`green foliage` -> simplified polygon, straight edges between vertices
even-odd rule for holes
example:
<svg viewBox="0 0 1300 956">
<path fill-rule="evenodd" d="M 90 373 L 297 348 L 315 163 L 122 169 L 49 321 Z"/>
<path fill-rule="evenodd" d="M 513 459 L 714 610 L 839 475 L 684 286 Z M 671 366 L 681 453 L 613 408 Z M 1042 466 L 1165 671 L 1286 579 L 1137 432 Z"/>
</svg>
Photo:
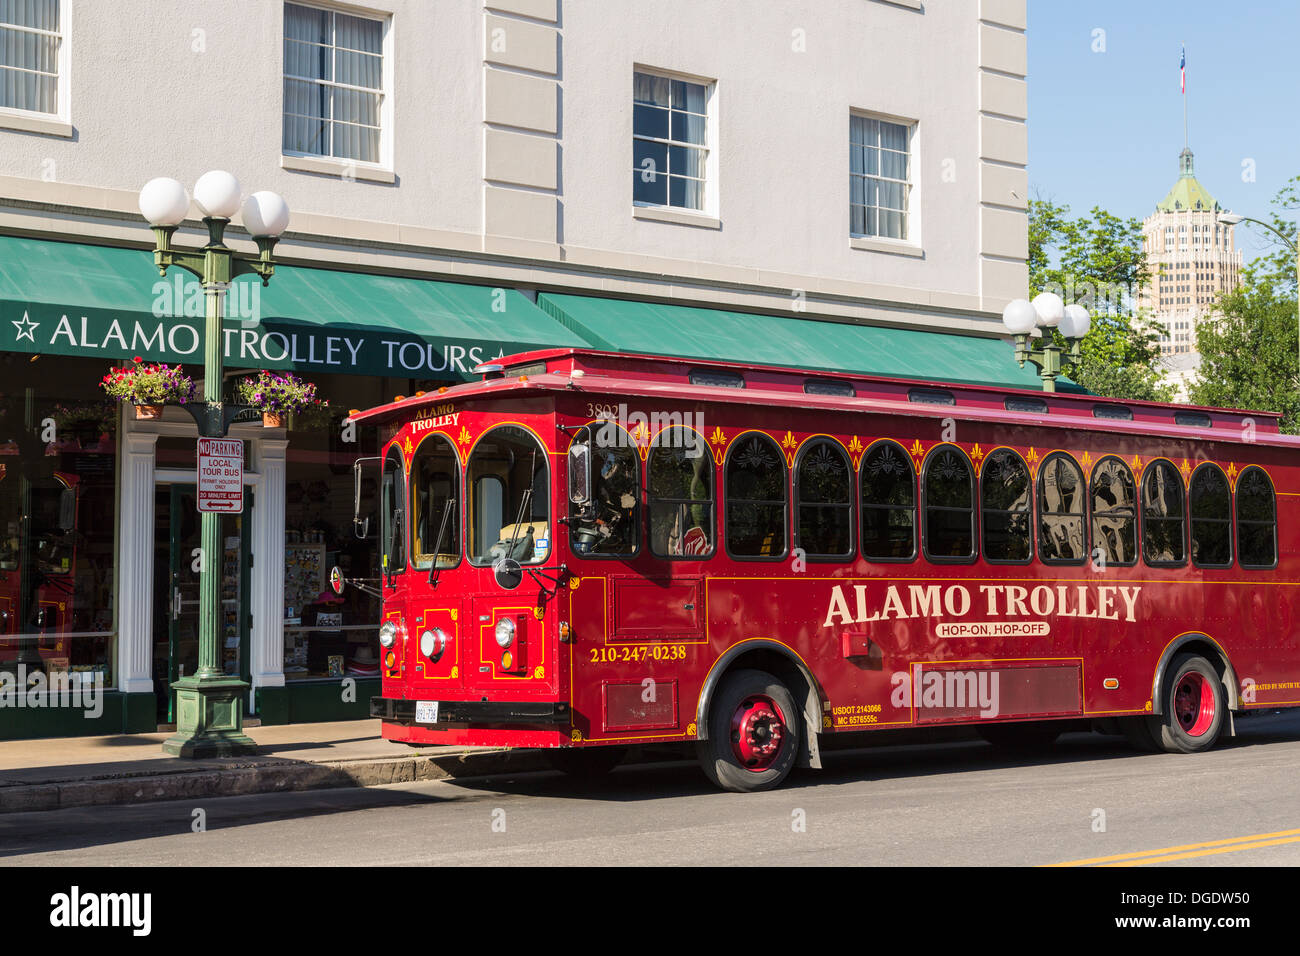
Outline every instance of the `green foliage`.
<svg viewBox="0 0 1300 956">
<path fill-rule="evenodd" d="M 1078 303 L 1090 311 L 1092 328 L 1081 344 L 1081 361 L 1066 364 L 1066 374 L 1090 392 L 1117 399 L 1169 400 L 1173 390 L 1160 382 L 1158 335 L 1143 317 L 1134 313 L 1137 291 L 1149 278 L 1141 225 L 1137 218 L 1122 219 L 1097 206 L 1086 216 L 1071 219 L 1069 207 L 1038 198 L 1029 202 L 1029 280 L 1031 296 L 1044 291 L 1057 292 L 1067 303 Z"/>
<path fill-rule="evenodd" d="M 1277 240 L 1277 249 L 1243 269 L 1241 286 L 1220 300 L 1221 320 L 1202 324 L 1197 332 L 1197 348 L 1201 355 L 1201 368 L 1189 391 L 1192 403 L 1281 412 L 1283 432 L 1300 433 L 1300 377 L 1298 372 L 1300 345 L 1297 311 L 1297 265 L 1294 249 Z M 1281 211 L 1300 209 L 1300 177 L 1294 177 L 1277 193 L 1268 221 L 1294 244 L 1297 233 L 1296 223 L 1285 218 Z"/>
</svg>

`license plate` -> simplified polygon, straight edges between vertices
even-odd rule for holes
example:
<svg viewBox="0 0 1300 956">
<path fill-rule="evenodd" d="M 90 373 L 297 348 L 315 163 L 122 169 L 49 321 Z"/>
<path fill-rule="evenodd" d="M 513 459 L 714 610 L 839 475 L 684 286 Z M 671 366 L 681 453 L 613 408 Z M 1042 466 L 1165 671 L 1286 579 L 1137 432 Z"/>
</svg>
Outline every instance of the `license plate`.
<svg viewBox="0 0 1300 956">
<path fill-rule="evenodd" d="M 434 724 L 438 723 L 438 712 L 439 702 L 435 701 L 417 701 L 415 718 L 417 723 Z"/>
</svg>

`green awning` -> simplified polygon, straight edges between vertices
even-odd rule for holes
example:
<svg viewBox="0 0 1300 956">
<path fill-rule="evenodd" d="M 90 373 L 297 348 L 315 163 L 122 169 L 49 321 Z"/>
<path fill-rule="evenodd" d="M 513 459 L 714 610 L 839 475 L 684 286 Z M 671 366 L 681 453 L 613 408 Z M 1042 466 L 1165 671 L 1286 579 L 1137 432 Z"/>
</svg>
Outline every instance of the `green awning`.
<svg viewBox="0 0 1300 956">
<path fill-rule="evenodd" d="M 291 369 L 301 372 L 334 372 L 454 380 L 475 378 L 470 371 L 477 363 L 527 348 L 582 346 L 584 341 L 513 289 L 281 265 L 266 289 L 253 277 L 240 277 L 228 292 L 225 353 L 228 367 Z M 198 281 L 176 267 L 160 279 L 150 251 L 0 235 L 0 350 L 121 360 L 132 358 L 199 365 L 203 360 L 204 301 Z"/>
<path fill-rule="evenodd" d="M 1013 346 L 999 339 L 949 333 L 873 326 L 571 295 L 544 293 L 538 296 L 538 306 L 598 349 L 843 372 L 941 382 L 1041 390 L 1041 382 L 1032 364 L 1020 369 L 1013 358 Z M 1079 391 L 1073 383 L 1058 378 L 1061 390 Z"/>
</svg>

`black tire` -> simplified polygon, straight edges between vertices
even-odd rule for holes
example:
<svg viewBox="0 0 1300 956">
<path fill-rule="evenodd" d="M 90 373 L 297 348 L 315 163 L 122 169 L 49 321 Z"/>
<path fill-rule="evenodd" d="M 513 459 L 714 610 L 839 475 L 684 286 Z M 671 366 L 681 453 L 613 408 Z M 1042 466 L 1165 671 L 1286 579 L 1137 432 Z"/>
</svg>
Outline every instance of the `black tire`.
<svg viewBox="0 0 1300 956">
<path fill-rule="evenodd" d="M 998 750 L 1009 752 L 1030 752 L 1049 749 L 1060 735 L 1060 731 L 1050 722 L 1019 722 L 1015 723 L 993 724 L 979 726 L 979 732 L 983 739 Z"/>
<path fill-rule="evenodd" d="M 619 746 L 591 746 L 582 748 L 558 748 L 545 751 L 547 761 L 553 769 L 579 779 L 595 779 L 605 776 L 621 763 L 627 753 L 627 748 Z"/>
<path fill-rule="evenodd" d="M 708 717 L 708 740 L 697 741 L 697 754 L 705 774 L 717 787 L 734 792 L 755 792 L 773 789 L 784 780 L 795 763 L 803 741 L 803 722 L 794 698 L 778 678 L 763 670 L 736 670 L 723 678 L 711 702 Z M 739 719 L 746 710 L 749 715 L 745 720 L 750 732 L 743 739 L 733 726 L 733 719 Z M 773 712 L 775 722 L 762 715 Z M 751 754 L 747 762 L 742 753 Z"/>
<path fill-rule="evenodd" d="M 1149 753 L 1161 752 L 1161 748 L 1153 735 L 1150 727 L 1151 717 L 1142 716 L 1121 719 L 1124 735 L 1132 747 L 1140 752 Z"/>
<path fill-rule="evenodd" d="M 1161 689 L 1163 713 L 1146 718 L 1148 727 L 1158 748 L 1169 753 L 1195 753 L 1208 750 L 1215 745 L 1225 724 L 1228 706 L 1221 677 L 1213 665 L 1203 657 L 1193 654 L 1183 654 L 1175 657 L 1171 662 Z"/>
</svg>

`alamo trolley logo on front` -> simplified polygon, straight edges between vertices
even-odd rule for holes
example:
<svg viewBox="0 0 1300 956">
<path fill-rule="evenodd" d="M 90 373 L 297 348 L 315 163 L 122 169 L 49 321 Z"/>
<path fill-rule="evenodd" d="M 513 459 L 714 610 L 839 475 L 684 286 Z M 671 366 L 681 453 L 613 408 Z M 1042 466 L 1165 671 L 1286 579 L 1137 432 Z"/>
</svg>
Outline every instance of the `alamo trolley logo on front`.
<svg viewBox="0 0 1300 956">
<path fill-rule="evenodd" d="M 935 622 L 935 633 L 939 638 L 1045 636 L 1051 633 L 1050 619 L 1064 617 L 1135 622 L 1140 586 L 1077 584 L 1044 584 L 1030 587 L 999 583 L 970 586 L 962 584 L 887 585 L 882 598 L 872 599 L 870 584 L 835 585 L 831 590 L 823 627 L 903 620 L 948 618 L 961 619 Z"/>
</svg>

